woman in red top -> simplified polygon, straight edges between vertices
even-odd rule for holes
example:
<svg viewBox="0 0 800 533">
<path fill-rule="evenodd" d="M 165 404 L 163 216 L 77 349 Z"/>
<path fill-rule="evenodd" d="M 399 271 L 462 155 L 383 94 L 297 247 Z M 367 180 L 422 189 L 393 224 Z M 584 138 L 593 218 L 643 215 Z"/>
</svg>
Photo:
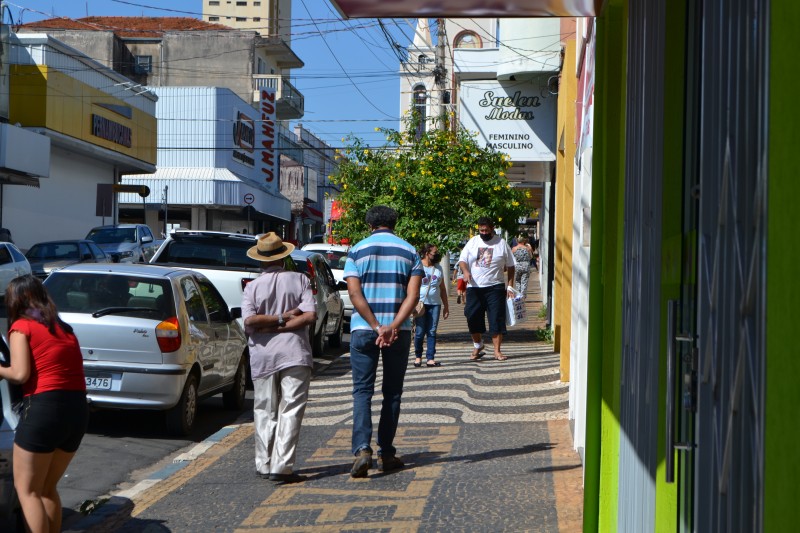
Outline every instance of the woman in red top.
<svg viewBox="0 0 800 533">
<path fill-rule="evenodd" d="M 13 469 L 14 481 L 26 523 L 30 531 L 37 533 L 58 532 L 61 528 L 61 502 L 56 487 L 78 448 L 88 425 L 88 410 L 81 350 L 71 327 L 59 318 L 56 307 L 38 278 L 28 275 L 13 279 L 8 285 L 5 296 L 9 323 L 9 346 L 11 354 L 10 367 L 0 367 L 0 377 L 22 385 L 24 394 L 22 417 L 16 431 L 13 455 Z"/>
</svg>

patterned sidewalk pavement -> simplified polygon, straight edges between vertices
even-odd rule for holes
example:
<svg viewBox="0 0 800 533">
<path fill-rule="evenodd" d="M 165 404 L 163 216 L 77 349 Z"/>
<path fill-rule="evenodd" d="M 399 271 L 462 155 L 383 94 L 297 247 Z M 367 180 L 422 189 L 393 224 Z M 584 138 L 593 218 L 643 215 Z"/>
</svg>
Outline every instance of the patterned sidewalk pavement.
<svg viewBox="0 0 800 533">
<path fill-rule="evenodd" d="M 295 468 L 309 479 L 299 484 L 276 486 L 254 475 L 252 412 L 191 457 L 184 457 L 181 466 L 113 495 L 106 509 L 70 526 L 70 531 L 181 532 L 297 532 L 372 531 L 415 532 L 580 531 L 582 526 L 582 469 L 579 457 L 573 449 L 568 423 L 568 384 L 559 382 L 559 357 L 548 343 L 534 341 L 534 330 L 545 325 L 537 315 L 541 306 L 537 283 L 531 284 L 526 302 L 528 317 L 523 324 L 510 329 L 502 347 L 508 361 L 494 361 L 488 337 L 486 357 L 477 362 L 469 361 L 471 345 L 462 306 L 450 298 L 451 318 L 440 321 L 436 358 L 443 366 L 435 368 L 414 368 L 409 360 L 399 431 L 395 444 L 406 466 L 403 470 L 386 474 L 371 469 L 368 479 L 353 479 L 349 477 L 352 412 L 349 359 L 347 352 L 317 373 L 313 381 Z M 380 401 L 379 382 L 373 405 L 376 426 Z"/>
</svg>

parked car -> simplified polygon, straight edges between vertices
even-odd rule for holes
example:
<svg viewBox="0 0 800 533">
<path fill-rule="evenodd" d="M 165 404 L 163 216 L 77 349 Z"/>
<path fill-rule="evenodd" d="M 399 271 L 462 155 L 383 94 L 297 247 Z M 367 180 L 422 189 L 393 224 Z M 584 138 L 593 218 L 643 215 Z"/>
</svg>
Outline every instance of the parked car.
<svg viewBox="0 0 800 533">
<path fill-rule="evenodd" d="M 91 240 L 65 240 L 61 241 L 51 241 L 34 244 L 25 254 L 30 264 L 32 273 L 41 279 L 45 279 L 51 272 L 72 264 L 85 262 L 94 263 L 108 263 L 112 262 L 110 257 Z"/>
<path fill-rule="evenodd" d="M 183 230 L 171 232 L 150 263 L 182 268 L 190 268 L 203 274 L 211 280 L 231 307 L 240 306 L 244 287 L 261 273 L 259 263 L 246 255 L 247 250 L 256 244 L 257 236 L 223 232 Z M 329 280 L 321 281 L 317 289 L 323 291 L 317 298 L 317 322 L 310 338 L 317 356 L 321 355 L 326 335 L 329 335 L 329 346 L 337 347 L 341 341 L 340 329 L 342 320 L 342 311 L 336 312 L 337 305 L 333 299 L 328 296 Z M 297 255 L 293 254 L 284 260 L 285 269 L 292 271 L 313 272 L 305 266 L 307 255 Z M 321 269 L 312 271 L 320 276 L 325 276 Z M 298 259 L 303 262 L 302 269 L 297 265 Z M 316 277 L 312 277 L 313 284 Z"/>
<path fill-rule="evenodd" d="M 329 346 L 334 347 L 341 346 L 344 324 L 344 304 L 339 294 L 336 280 L 324 257 L 318 253 L 301 250 L 294 250 L 290 256 L 294 260 L 297 270 L 307 274 L 311 281 L 311 285 L 316 301 L 317 321 L 311 337 L 312 353 L 315 357 L 321 356 L 324 349 L 325 338 L 327 337 Z"/>
<path fill-rule="evenodd" d="M 145 265 L 121 264 L 84 264 L 69 266 L 52 273 L 45 281 L 45 285 L 59 310 L 61 317 L 73 327 L 81 345 L 88 395 L 94 407 L 109 408 L 165 410 L 168 431 L 173 434 L 188 435 L 195 424 L 198 400 L 222 392 L 225 406 L 232 409 L 243 409 L 248 359 L 244 332 L 236 319 L 241 316 L 241 307 L 230 308 L 214 286 L 205 276 L 191 270 Z"/>
<path fill-rule="evenodd" d="M 15 404 L 23 399 L 21 386 L 11 384 L 6 380 L 0 380 L 0 531 L 25 531 L 21 510 L 13 482 L 12 458 L 14 434 L 20 418 L 14 408 Z M 10 356 L 5 337 L 0 334 L 0 365 L 7 367 L 10 361 Z"/>
<path fill-rule="evenodd" d="M 344 263 L 350 248 L 348 245 L 319 243 L 313 243 L 304 245 L 302 250 L 316 252 L 322 254 L 326 259 L 336 281 L 340 296 L 344 304 L 344 331 L 349 332 L 351 318 L 353 313 L 353 306 L 350 299 L 346 283 L 343 276 Z"/>
<path fill-rule="evenodd" d="M 5 291 L 8 284 L 13 278 L 31 273 L 31 266 L 28 260 L 19 250 L 15 245 L 9 242 L 0 242 L 0 305 L 3 305 Z"/>
<path fill-rule="evenodd" d="M 113 262 L 148 262 L 153 256 L 157 249 L 152 232 L 146 224 L 120 224 L 96 227 L 89 231 L 85 239 L 94 241 L 104 252 L 111 256 Z"/>
</svg>

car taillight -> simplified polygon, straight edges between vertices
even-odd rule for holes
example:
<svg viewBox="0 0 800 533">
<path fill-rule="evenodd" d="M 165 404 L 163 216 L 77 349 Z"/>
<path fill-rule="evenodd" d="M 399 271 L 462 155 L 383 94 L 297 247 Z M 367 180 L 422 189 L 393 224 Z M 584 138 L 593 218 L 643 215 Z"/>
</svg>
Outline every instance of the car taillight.
<svg viewBox="0 0 800 533">
<path fill-rule="evenodd" d="M 316 282 L 315 271 L 311 260 L 307 260 L 307 273 L 310 279 L 313 294 L 316 295 L 318 291 L 317 290 L 317 286 Z"/>
<path fill-rule="evenodd" d="M 163 321 L 156 326 L 156 337 L 158 345 L 163 354 L 177 351 L 180 347 L 181 343 L 181 336 L 179 322 L 177 317 L 172 317 Z"/>
<path fill-rule="evenodd" d="M 245 287 L 245 286 L 253 280 L 252 278 L 242 278 L 241 281 L 241 285 L 243 291 Z"/>
</svg>

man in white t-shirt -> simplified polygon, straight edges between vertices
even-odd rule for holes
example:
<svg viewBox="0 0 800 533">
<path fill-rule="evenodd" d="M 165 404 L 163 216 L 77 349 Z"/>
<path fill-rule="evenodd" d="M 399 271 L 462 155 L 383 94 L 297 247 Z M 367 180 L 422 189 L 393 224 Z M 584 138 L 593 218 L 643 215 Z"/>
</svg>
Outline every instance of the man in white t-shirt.
<svg viewBox="0 0 800 533">
<path fill-rule="evenodd" d="M 470 360 L 476 361 L 485 355 L 482 336 L 486 331 L 486 317 L 489 323 L 489 332 L 492 338 L 495 359 L 502 361 L 508 358 L 501 353 L 502 338 L 506 331 L 505 300 L 514 294 L 515 262 L 509 246 L 499 235 L 495 234 L 494 223 L 490 217 L 480 217 L 478 221 L 478 234 L 469 240 L 461 252 L 458 265 L 467 286 L 467 300 L 464 312 L 473 342 L 474 349 Z"/>
</svg>

